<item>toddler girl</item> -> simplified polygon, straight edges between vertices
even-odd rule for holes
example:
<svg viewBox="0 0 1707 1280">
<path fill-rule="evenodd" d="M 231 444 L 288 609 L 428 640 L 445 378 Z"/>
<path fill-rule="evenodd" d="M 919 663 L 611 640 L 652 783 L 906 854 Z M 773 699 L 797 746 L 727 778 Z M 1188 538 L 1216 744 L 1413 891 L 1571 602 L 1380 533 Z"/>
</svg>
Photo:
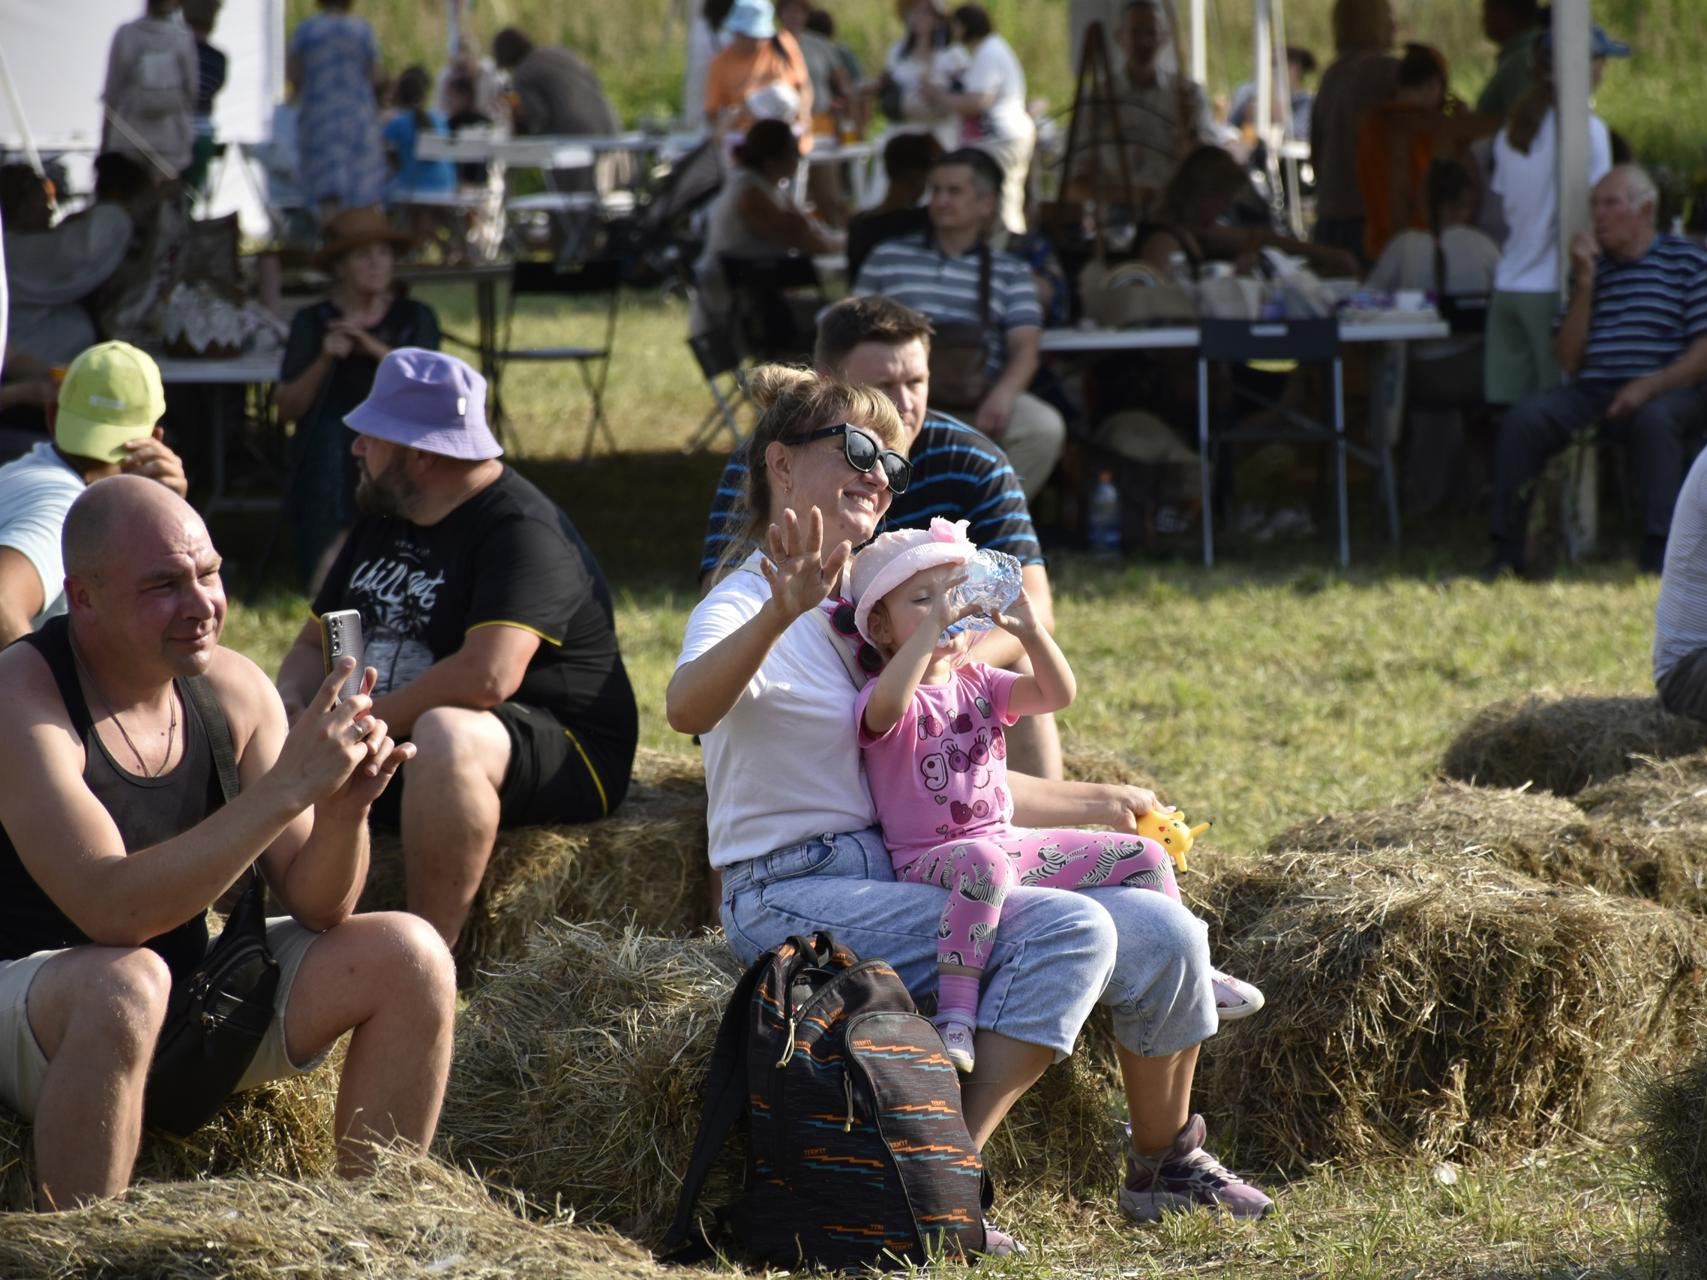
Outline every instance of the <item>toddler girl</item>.
<svg viewBox="0 0 1707 1280">
<path fill-rule="evenodd" d="M 1120 833 L 1016 828 L 1005 765 L 1005 729 L 1022 716 L 1049 713 L 1069 706 L 1075 694 L 1074 675 L 1024 593 L 994 621 L 1020 640 L 1034 670 L 1030 677 L 992 668 L 966 656 L 974 636 L 966 631 L 941 644 L 943 629 L 980 609 L 980 605 L 955 606 L 950 594 L 976 549 L 965 537 L 966 522 L 935 519 L 928 529 L 884 533 L 861 551 L 851 568 L 856 627 L 888 660 L 880 675 L 865 686 L 856 703 L 857 730 L 874 802 L 899 879 L 942 886 L 949 891 L 938 934 L 939 992 L 936 1022 L 950 1057 L 963 1073 L 973 1070 L 973 1040 L 981 975 L 995 943 L 1004 899 L 1015 885 L 1079 889 L 1110 885 L 1143 886 L 1179 899 L 1169 855 L 1155 840 Z M 1262 994 L 1251 985 L 1215 972 L 1216 999 L 1223 1019 L 1244 1016 L 1262 1006 Z"/>
</svg>

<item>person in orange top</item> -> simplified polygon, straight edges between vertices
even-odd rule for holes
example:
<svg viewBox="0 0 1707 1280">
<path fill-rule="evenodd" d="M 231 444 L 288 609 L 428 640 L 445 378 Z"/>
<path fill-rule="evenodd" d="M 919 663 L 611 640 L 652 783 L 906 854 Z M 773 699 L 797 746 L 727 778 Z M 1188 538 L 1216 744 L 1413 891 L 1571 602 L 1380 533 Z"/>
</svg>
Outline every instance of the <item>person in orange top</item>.
<svg viewBox="0 0 1707 1280">
<path fill-rule="evenodd" d="M 721 28 L 732 40 L 707 67 L 705 109 L 709 129 L 716 135 L 743 134 L 760 118 L 785 119 L 793 126 L 803 154 L 811 149 L 812 94 L 806 62 L 792 34 L 777 28 L 771 0 L 737 0 Z"/>
<path fill-rule="evenodd" d="M 1498 122 L 1474 115 L 1448 91 L 1448 69 L 1444 57 L 1432 46 L 1408 44 L 1398 69 L 1396 93 L 1387 102 L 1366 113 L 1359 127 L 1356 164 L 1358 183 L 1365 206 L 1364 255 L 1368 261 L 1376 260 L 1394 235 L 1406 229 L 1426 230 L 1429 226 L 1426 187 L 1428 170 L 1435 158 L 1452 159 L 1474 139 L 1497 130 Z"/>
</svg>

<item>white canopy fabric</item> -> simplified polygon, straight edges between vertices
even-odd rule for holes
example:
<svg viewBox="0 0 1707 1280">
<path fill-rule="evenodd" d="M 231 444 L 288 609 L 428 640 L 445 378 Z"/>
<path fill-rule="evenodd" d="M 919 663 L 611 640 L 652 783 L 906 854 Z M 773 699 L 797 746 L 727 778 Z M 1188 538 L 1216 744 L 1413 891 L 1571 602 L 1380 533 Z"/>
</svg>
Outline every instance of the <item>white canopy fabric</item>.
<svg viewBox="0 0 1707 1280">
<path fill-rule="evenodd" d="M 18 121 L 8 97 L 0 94 L 0 148 L 16 150 L 25 144 L 25 125 L 36 146 L 43 151 L 91 151 L 99 147 L 102 118 L 100 97 L 105 78 L 107 51 L 114 30 L 143 13 L 141 0 L 72 0 L 68 3 L 50 3 L 46 0 L 0 0 L 0 46 L 25 118 Z M 229 59 L 227 82 L 215 102 L 215 122 L 219 137 L 236 142 L 262 142 L 269 136 L 273 107 L 284 95 L 284 0 L 238 0 L 223 6 L 211 40 Z"/>
</svg>

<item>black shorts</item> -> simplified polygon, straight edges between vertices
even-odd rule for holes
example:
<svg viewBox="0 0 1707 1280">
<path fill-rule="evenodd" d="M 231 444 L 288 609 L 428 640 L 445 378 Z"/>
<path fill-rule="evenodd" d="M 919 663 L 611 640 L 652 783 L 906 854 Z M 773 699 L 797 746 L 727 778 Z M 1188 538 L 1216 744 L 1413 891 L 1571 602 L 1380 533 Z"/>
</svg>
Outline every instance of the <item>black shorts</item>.
<svg viewBox="0 0 1707 1280">
<path fill-rule="evenodd" d="M 590 822 L 607 816 L 627 793 L 628 769 L 620 769 L 621 777 L 605 777 L 618 771 L 588 752 L 579 738 L 546 710 L 515 702 L 505 702 L 490 710 L 504 727 L 510 741 L 510 759 L 499 789 L 501 828 L 553 823 Z M 374 823 L 395 829 L 399 826 L 402 795 L 408 779 L 408 766 L 401 771 L 404 786 L 390 785 L 369 812 Z"/>
</svg>

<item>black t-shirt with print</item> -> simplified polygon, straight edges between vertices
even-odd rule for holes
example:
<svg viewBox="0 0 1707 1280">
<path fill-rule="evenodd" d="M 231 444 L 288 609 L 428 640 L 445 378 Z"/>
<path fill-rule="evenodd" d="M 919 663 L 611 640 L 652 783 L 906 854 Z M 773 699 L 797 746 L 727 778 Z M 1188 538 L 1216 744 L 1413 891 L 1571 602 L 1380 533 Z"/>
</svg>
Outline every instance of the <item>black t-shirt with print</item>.
<svg viewBox="0 0 1707 1280">
<path fill-rule="evenodd" d="M 379 694 L 402 687 L 434 663 L 459 650 L 468 632 L 486 625 L 515 625 L 542 639 L 512 700 L 547 711 L 570 729 L 599 765 L 615 765 L 626 774 L 638 735 L 636 700 L 617 645 L 611 596 L 597 562 L 566 515 L 525 478 L 506 466 L 498 479 L 432 526 L 419 526 L 401 518 L 360 516 L 312 606 L 316 617 L 332 610 L 357 609 L 362 616 L 367 664 L 377 668 Z"/>
</svg>

